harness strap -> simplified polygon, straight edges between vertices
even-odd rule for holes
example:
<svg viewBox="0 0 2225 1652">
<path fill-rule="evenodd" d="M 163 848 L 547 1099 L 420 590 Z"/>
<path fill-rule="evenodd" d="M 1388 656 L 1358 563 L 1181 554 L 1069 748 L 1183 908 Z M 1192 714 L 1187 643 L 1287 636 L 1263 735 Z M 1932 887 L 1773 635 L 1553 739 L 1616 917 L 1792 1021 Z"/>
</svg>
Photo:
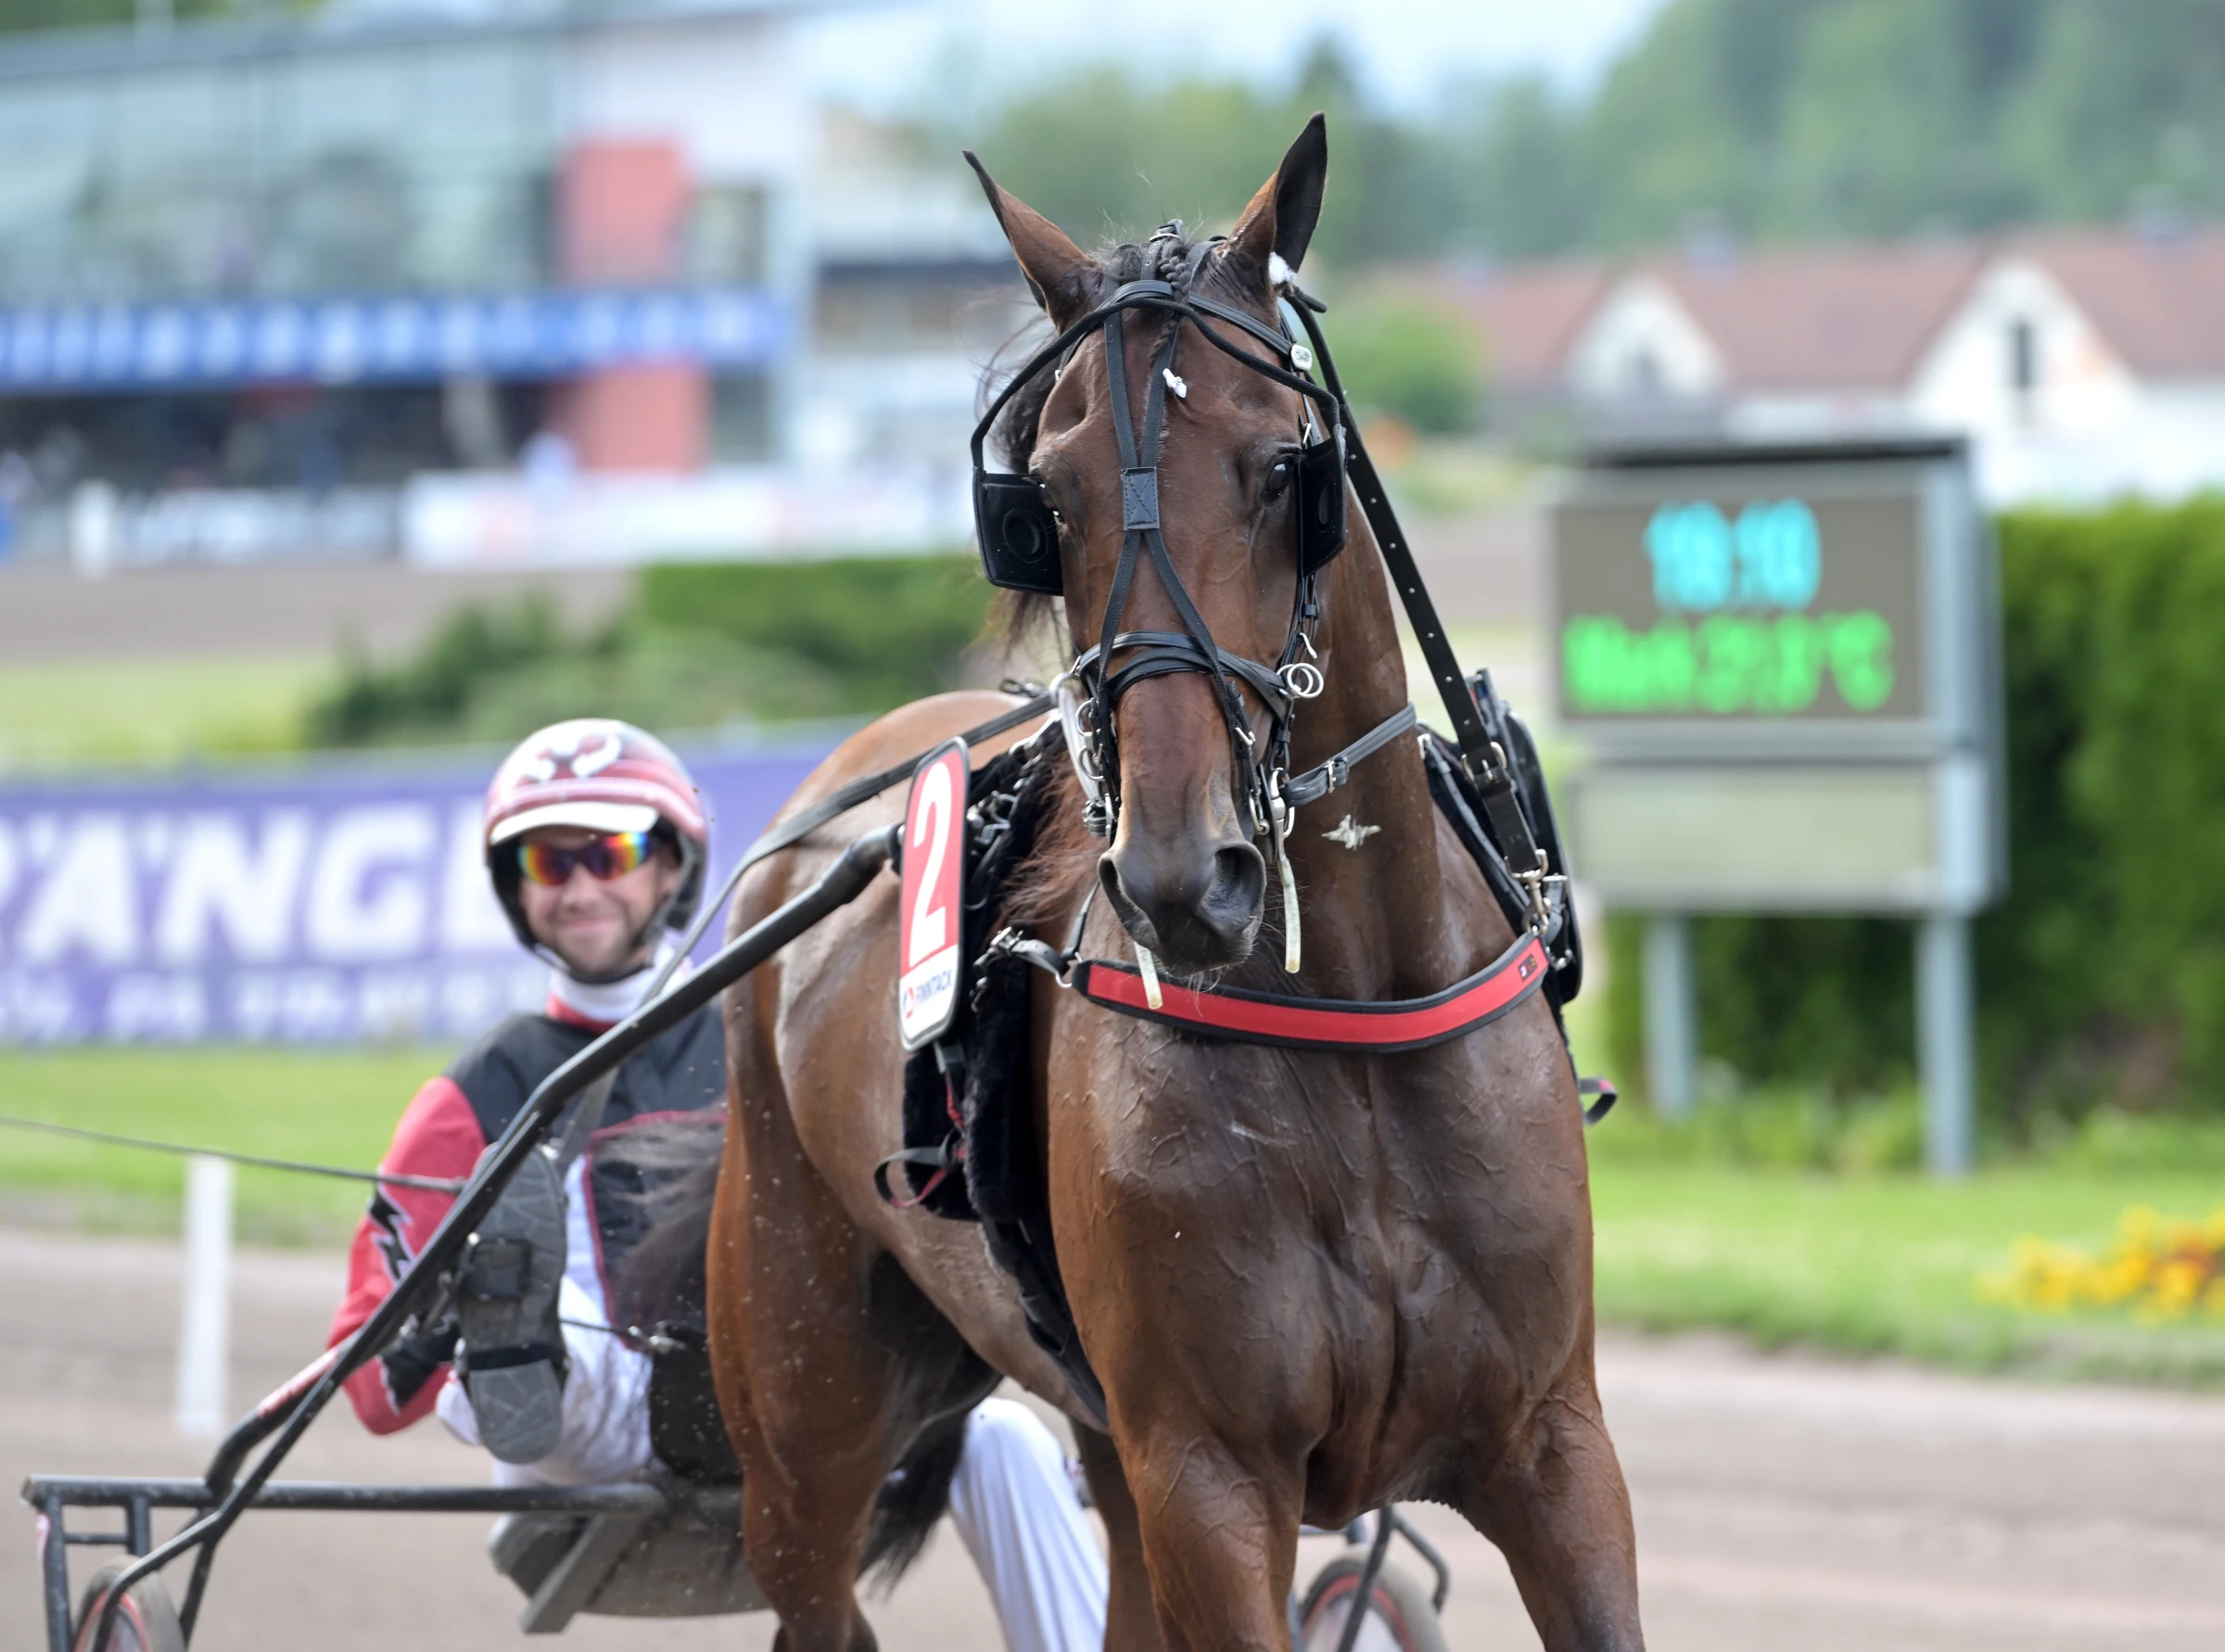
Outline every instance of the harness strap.
<svg viewBox="0 0 2225 1652">
<path fill-rule="evenodd" d="M 1352 767 L 1418 725 L 1418 714 L 1410 702 L 1373 729 L 1317 766 L 1286 781 L 1282 795 L 1292 808 L 1305 807 L 1347 782 Z"/>
<path fill-rule="evenodd" d="M 871 1176 L 880 1199 L 893 1210 L 909 1211 L 924 1203 L 963 1162 L 962 1146 L 947 1141 L 934 1148 L 904 1149 L 881 1160 L 875 1166 Z M 891 1167 L 897 1165 L 917 1165 L 933 1172 L 914 1195 L 899 1196 L 893 1189 L 888 1179 Z"/>
<path fill-rule="evenodd" d="M 1205 992 L 1163 979 L 1160 1008 L 1151 1008 L 1140 974 L 1130 965 L 1101 959 L 1078 959 L 1068 977 L 1073 987 L 1091 1001 L 1114 1011 L 1226 1040 L 1351 1053 L 1391 1053 L 1427 1048 L 1463 1036 L 1506 1014 L 1540 988 L 1550 967 L 1544 945 L 1534 934 L 1524 934 L 1484 969 L 1437 994 L 1416 999 L 1376 1001 L 1316 999 L 1223 988 Z"/>
<path fill-rule="evenodd" d="M 1201 668 L 1213 683 L 1227 730 L 1242 792 L 1249 796 L 1255 783 L 1251 757 L 1252 731 L 1222 655 L 1173 564 L 1161 527 L 1158 464 L 1165 426 L 1165 396 L 1182 332 L 1179 310 L 1152 359 L 1140 432 L 1136 428 L 1125 363 L 1124 311 L 1116 308 L 1103 324 L 1110 404 L 1122 471 L 1124 543 L 1101 622 L 1096 662 L 1098 695 L 1112 699 L 1104 674 L 1119 646 L 1120 628 L 1141 555 L 1148 551 L 1161 585 L 1187 635 L 1188 648 L 1195 650 L 1195 665 L 1188 652 L 1165 657 L 1152 676 L 1170 669 Z M 1099 737 L 1111 743 L 1110 718 Z"/>
<path fill-rule="evenodd" d="M 747 849 L 730 876 L 718 900 L 706 904 L 706 920 L 722 909 L 743 873 L 760 860 L 804 839 L 820 827 L 912 777 L 922 757 L 917 756 L 851 782 L 808 808 L 769 829 Z M 1048 691 L 1030 695 L 1024 703 L 958 735 L 970 747 L 1056 708 L 1055 697 Z M 701 923 L 679 954 L 685 957 L 700 935 Z"/>
<path fill-rule="evenodd" d="M 1186 295 L 1192 307 L 1220 320 L 1239 327 L 1263 343 L 1279 358 L 1289 360 L 1295 346 L 1295 340 L 1258 321 L 1240 309 L 1221 302 L 1204 295 L 1192 292 Z"/>
<path fill-rule="evenodd" d="M 1515 873 L 1528 876 L 1543 870 L 1533 835 L 1515 796 L 1515 782 L 1508 759 L 1491 739 L 1481 712 L 1462 673 L 1418 565 L 1357 428 L 1347 424 L 1347 472 L 1408 616 L 1447 714 L 1466 768 L 1474 782 Z M 1341 408 L 1348 403 L 1316 314 L 1316 306 L 1302 295 L 1295 308 L 1308 335 L 1329 391 Z"/>
<path fill-rule="evenodd" d="M 1112 649 L 1128 656 L 1120 667 L 1103 675 L 1103 691 L 1107 698 L 1115 701 L 1134 683 L 1153 676 L 1210 669 L 1204 653 L 1193 637 L 1182 632 L 1143 630 L 1119 632 L 1112 640 Z M 1287 684 L 1276 670 L 1250 658 L 1218 651 L 1219 668 L 1242 680 L 1276 715 L 1288 717 L 1293 697 Z M 1076 658 L 1070 669 L 1076 674 L 1087 673 L 1102 658 L 1100 647 L 1093 646 Z"/>
</svg>

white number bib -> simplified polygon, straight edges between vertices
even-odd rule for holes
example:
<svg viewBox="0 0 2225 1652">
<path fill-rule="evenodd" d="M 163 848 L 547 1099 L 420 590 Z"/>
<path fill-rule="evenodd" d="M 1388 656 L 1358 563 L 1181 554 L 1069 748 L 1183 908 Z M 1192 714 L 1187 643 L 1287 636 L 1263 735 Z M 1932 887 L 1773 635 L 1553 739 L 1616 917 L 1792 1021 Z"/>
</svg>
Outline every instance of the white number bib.
<svg viewBox="0 0 2225 1652">
<path fill-rule="evenodd" d="M 969 769 L 967 747 L 956 739 L 933 753 L 914 774 L 908 803 L 902 849 L 898 996 L 899 1030 L 906 1049 L 916 1049 L 945 1034 L 955 1019 L 962 980 L 962 885 L 965 862 L 965 812 Z"/>
</svg>

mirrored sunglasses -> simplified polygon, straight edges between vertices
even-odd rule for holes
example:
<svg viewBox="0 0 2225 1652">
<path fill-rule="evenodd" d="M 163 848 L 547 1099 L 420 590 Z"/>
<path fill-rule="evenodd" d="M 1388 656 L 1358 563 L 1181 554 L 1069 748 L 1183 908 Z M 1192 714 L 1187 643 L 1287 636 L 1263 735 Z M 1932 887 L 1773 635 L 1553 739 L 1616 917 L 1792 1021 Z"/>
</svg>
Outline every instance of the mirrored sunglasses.
<svg viewBox="0 0 2225 1652">
<path fill-rule="evenodd" d="M 583 868 L 595 879 L 608 881 L 638 870 L 649 857 L 650 835 L 647 832 L 606 833 L 581 844 L 561 845 L 528 839 L 519 845 L 519 866 L 524 878 L 535 883 L 557 888 L 568 882 L 576 869 Z"/>
</svg>

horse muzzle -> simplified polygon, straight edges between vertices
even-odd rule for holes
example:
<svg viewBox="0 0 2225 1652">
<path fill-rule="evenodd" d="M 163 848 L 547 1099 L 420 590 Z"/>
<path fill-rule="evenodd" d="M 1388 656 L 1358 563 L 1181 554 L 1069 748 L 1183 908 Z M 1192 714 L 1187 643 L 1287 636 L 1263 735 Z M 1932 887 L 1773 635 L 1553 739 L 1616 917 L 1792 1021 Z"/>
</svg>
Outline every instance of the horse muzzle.
<svg viewBox="0 0 2225 1652">
<path fill-rule="evenodd" d="M 1262 921 L 1265 875 L 1264 857 L 1250 842 L 1233 838 L 1161 842 L 1140 834 L 1130 836 L 1125 818 L 1119 840 L 1099 861 L 1100 879 L 1108 901 L 1135 943 L 1149 949 L 1175 973 L 1198 973 L 1240 963 L 1249 956 Z"/>
</svg>

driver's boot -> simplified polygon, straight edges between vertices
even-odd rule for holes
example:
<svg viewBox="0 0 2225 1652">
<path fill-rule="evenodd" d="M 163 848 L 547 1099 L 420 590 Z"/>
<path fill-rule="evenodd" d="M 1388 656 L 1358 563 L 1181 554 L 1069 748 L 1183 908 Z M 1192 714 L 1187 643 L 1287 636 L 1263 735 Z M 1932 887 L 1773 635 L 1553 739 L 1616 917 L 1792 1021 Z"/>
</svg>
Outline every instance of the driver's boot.
<svg viewBox="0 0 2225 1652">
<path fill-rule="evenodd" d="M 561 1432 L 563 1386 L 567 1366 L 557 1303 L 566 1259 L 566 1197 L 554 1152 L 544 1145 L 531 1152 L 466 1242 L 458 1277 L 457 1315 L 461 1336 L 454 1364 L 469 1399 L 482 1442 L 498 1459 L 514 1464 L 532 1463 L 552 1454 Z"/>
</svg>

